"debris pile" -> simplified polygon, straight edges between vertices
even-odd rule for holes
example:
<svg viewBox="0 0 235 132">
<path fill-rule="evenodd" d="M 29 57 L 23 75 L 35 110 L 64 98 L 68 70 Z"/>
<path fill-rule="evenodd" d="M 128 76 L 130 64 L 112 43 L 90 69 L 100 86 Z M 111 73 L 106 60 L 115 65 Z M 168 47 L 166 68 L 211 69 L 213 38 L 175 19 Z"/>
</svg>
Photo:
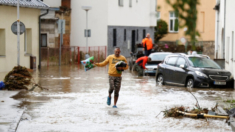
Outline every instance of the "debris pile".
<svg viewBox="0 0 235 132">
<path fill-rule="evenodd" d="M 188 116 L 184 114 L 182 113 L 185 112 L 193 114 L 208 114 L 208 109 L 204 108 L 206 109 L 195 108 L 191 110 L 188 109 L 190 108 L 186 108 L 182 106 L 178 107 L 175 107 L 168 110 L 162 111 L 164 112 L 164 116 L 167 117 L 179 117 Z"/>
<path fill-rule="evenodd" d="M 31 84 L 32 86 L 31 91 L 36 87 L 38 87 L 42 89 L 46 89 L 38 85 L 39 84 L 34 83 L 32 76 L 30 73 L 31 70 L 26 68 L 26 67 L 19 66 L 15 66 L 5 77 L 4 81 L 5 85 L 5 88 L 3 89 L 12 90 L 23 90 L 21 89 L 29 90 L 28 88 Z"/>
<path fill-rule="evenodd" d="M 31 81 L 32 77 L 27 68 L 25 67 L 19 66 L 15 66 L 12 71 L 11 71 L 6 75 L 4 80 L 5 84 L 5 89 L 11 90 L 22 89 L 28 90 L 27 86 L 31 84 Z"/>
</svg>

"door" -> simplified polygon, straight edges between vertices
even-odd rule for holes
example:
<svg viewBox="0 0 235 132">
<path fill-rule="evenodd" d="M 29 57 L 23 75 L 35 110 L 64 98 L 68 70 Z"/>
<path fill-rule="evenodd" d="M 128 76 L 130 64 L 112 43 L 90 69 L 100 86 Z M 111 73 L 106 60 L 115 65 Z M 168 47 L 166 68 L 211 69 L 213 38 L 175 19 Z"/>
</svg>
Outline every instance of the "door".
<svg viewBox="0 0 235 132">
<path fill-rule="evenodd" d="M 41 47 L 47 47 L 47 34 L 41 34 Z"/>
<path fill-rule="evenodd" d="M 135 47 L 136 39 L 135 30 L 132 30 L 132 42 L 131 40 L 132 48 L 132 52 L 135 53 Z"/>
<path fill-rule="evenodd" d="M 165 67 L 163 75 L 166 82 L 173 82 L 174 77 L 175 65 L 178 58 L 179 57 L 169 57 L 166 62 L 166 67 Z"/>
<path fill-rule="evenodd" d="M 179 67 L 181 66 L 179 65 L 183 65 L 186 66 L 187 64 L 185 59 L 181 57 L 177 60 L 177 61 L 176 65 L 175 70 L 174 80 L 173 80 L 175 83 L 184 84 L 184 83 L 186 79 L 187 74 L 187 70 Z"/>
</svg>

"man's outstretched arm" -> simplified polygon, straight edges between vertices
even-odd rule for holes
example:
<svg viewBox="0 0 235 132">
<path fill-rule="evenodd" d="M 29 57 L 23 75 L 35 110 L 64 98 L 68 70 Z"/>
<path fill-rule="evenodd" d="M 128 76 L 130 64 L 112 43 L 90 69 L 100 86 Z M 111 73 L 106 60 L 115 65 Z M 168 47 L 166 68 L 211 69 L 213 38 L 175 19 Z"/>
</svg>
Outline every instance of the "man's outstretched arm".
<svg viewBox="0 0 235 132">
<path fill-rule="evenodd" d="M 103 62 L 99 63 L 95 63 L 95 65 L 99 67 L 106 66 L 109 62 L 109 55 Z"/>
</svg>

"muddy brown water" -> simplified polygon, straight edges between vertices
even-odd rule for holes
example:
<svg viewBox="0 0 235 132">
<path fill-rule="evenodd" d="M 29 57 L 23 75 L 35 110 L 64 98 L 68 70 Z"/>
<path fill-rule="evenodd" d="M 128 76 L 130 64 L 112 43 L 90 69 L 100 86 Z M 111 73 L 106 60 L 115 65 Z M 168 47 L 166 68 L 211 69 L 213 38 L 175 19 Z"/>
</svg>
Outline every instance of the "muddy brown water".
<svg viewBox="0 0 235 132">
<path fill-rule="evenodd" d="M 122 85 L 120 93 L 120 97 L 118 103 L 118 109 L 114 109 L 106 105 L 106 99 L 108 92 L 109 83 L 108 82 L 108 67 L 96 68 L 86 72 L 84 71 L 83 66 L 78 66 L 44 67 L 40 70 L 33 73 L 34 80 L 42 86 L 49 89 L 48 91 L 41 91 L 39 88 L 32 92 L 21 91 L 18 95 L 14 96 L 14 99 L 22 101 L 17 107 L 26 108 L 25 113 L 32 117 L 32 121 L 22 121 L 19 126 L 18 131 L 33 131 L 33 127 L 36 131 L 40 131 L 42 126 L 43 127 L 42 131 L 65 131 L 76 131 L 79 124 L 81 131 L 130 131 L 134 130 L 149 131 L 155 130 L 162 131 L 166 130 L 171 131 L 231 131 L 230 127 L 226 124 L 224 120 L 210 120 L 209 123 L 203 120 L 189 119 L 182 119 L 164 118 L 162 114 L 158 118 L 154 118 L 159 112 L 171 107 L 182 105 L 193 107 L 197 103 L 191 94 L 186 91 L 190 90 L 198 99 L 199 103 L 202 107 L 211 107 L 215 105 L 216 101 L 228 98 L 233 98 L 235 94 L 234 89 L 216 88 L 201 88 L 189 89 L 182 87 L 163 85 L 163 86 L 156 84 L 155 77 L 151 76 L 138 77 L 137 74 L 126 71 L 123 73 L 122 80 Z M 4 73 L 0 73 L 0 79 L 3 78 Z M 94 127 L 86 128 L 91 125 Z M 70 126 L 69 130 L 66 126 Z M 75 116 L 79 117 L 74 119 Z"/>
</svg>

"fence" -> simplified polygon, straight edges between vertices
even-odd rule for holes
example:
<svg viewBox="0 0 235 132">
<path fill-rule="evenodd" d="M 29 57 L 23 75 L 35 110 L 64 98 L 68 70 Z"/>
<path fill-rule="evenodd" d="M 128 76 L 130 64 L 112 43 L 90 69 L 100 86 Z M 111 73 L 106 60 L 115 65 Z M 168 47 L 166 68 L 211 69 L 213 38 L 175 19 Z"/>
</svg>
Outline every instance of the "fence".
<svg viewBox="0 0 235 132">
<path fill-rule="evenodd" d="M 86 49 L 86 47 L 70 46 L 72 47 L 62 47 L 61 50 L 61 65 L 65 65 L 80 64 L 80 61 L 85 59 Z M 46 66 L 59 65 L 59 48 L 41 47 L 41 64 L 42 66 Z M 88 47 L 88 52 L 90 56 L 94 56 L 95 57 L 95 61 L 98 62 L 102 61 L 106 58 L 107 54 L 107 47 L 105 46 L 91 46 L 93 47 Z"/>
</svg>

